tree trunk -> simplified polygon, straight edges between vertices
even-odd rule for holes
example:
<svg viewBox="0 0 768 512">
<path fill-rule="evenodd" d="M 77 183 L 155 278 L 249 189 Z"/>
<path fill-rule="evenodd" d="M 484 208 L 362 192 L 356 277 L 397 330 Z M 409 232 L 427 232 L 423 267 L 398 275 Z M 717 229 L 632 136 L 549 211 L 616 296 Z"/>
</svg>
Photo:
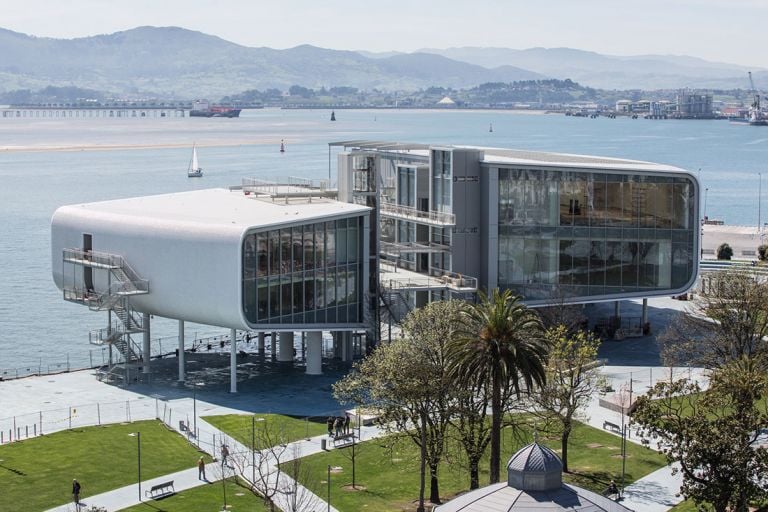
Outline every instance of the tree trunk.
<svg viewBox="0 0 768 512">
<path fill-rule="evenodd" d="M 572 428 L 572 424 L 568 423 L 564 425 L 563 431 L 561 437 L 561 447 L 563 472 L 568 473 L 568 441 Z"/>
<path fill-rule="evenodd" d="M 430 502 L 434 504 L 441 504 L 439 493 L 439 483 L 437 473 L 438 470 L 437 465 L 430 464 Z"/>
<path fill-rule="evenodd" d="M 419 501 L 417 509 L 417 512 L 425 512 L 424 501 L 426 469 L 426 419 L 423 413 L 420 416 L 421 423 L 419 427 L 421 429 L 420 434 L 421 441 L 420 452 L 420 474 L 419 497 Z"/>
<path fill-rule="evenodd" d="M 479 460 L 471 458 L 469 462 L 470 468 L 469 466 L 470 474 L 470 490 L 479 489 Z"/>
<path fill-rule="evenodd" d="M 495 375 L 493 375 L 491 412 L 492 412 L 491 433 L 491 438 L 490 442 L 491 446 L 490 457 L 490 484 L 499 483 L 500 473 L 500 463 L 501 419 L 501 394 L 500 383 Z"/>
</svg>

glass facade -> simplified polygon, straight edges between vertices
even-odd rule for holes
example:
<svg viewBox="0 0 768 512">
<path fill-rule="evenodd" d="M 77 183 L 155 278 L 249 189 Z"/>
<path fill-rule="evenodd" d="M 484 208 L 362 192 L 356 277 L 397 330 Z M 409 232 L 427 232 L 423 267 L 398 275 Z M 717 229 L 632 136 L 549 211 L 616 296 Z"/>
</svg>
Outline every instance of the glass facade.
<svg viewBox="0 0 768 512">
<path fill-rule="evenodd" d="M 529 301 L 550 299 L 554 296 L 569 297 L 593 297 L 617 293 L 648 292 L 682 288 L 692 279 L 695 269 L 694 250 L 697 231 L 694 184 L 690 178 L 581 171 L 554 171 L 499 168 L 499 287 L 512 289 Z"/>
<path fill-rule="evenodd" d="M 363 217 L 346 219 L 249 233 L 243 241 L 243 306 L 246 319 L 252 324 L 275 324 L 362 323 L 362 284 L 361 267 L 363 246 L 361 242 Z"/>
</svg>

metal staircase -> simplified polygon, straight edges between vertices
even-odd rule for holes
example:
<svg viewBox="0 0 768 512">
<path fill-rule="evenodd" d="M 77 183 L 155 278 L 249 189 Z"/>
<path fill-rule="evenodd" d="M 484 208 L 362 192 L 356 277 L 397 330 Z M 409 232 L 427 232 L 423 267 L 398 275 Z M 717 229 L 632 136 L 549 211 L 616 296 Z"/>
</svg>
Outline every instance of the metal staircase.
<svg viewBox="0 0 768 512">
<path fill-rule="evenodd" d="M 64 281 L 62 289 L 65 300 L 87 306 L 91 311 L 108 311 L 108 327 L 89 332 L 89 342 L 96 345 L 107 345 L 110 349 L 110 359 L 108 367 L 103 377 L 108 379 L 121 378 L 126 382 L 130 367 L 140 366 L 142 359 L 141 348 L 132 340 L 132 335 L 145 332 L 142 315 L 131 306 L 131 297 L 150 293 L 148 281 L 140 278 L 121 256 L 78 249 L 65 249 L 63 253 Z M 117 361 L 112 358 L 113 348 L 120 355 Z M 122 363 L 123 375 L 120 374 L 118 363 Z"/>
</svg>

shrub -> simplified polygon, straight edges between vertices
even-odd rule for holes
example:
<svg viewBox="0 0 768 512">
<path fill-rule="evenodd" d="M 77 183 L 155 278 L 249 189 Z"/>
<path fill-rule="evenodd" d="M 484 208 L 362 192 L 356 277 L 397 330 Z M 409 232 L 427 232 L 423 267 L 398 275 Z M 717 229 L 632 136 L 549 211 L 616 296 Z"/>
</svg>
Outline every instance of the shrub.
<svg viewBox="0 0 768 512">
<path fill-rule="evenodd" d="M 758 257 L 760 261 L 765 261 L 768 256 L 768 245 L 762 244 L 757 249 L 758 253 Z"/>
<path fill-rule="evenodd" d="M 728 243 L 723 243 L 717 248 L 716 255 L 718 260 L 731 260 L 733 254 L 733 250 Z"/>
</svg>

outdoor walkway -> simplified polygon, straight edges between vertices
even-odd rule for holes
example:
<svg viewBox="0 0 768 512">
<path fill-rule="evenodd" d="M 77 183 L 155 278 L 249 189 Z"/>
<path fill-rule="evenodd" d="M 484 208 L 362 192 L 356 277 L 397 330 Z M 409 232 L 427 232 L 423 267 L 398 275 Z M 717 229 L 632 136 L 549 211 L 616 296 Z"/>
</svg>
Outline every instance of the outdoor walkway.
<svg viewBox="0 0 768 512">
<path fill-rule="evenodd" d="M 182 415 L 187 414 L 192 415 L 193 406 L 197 408 L 198 414 L 197 426 L 199 434 L 198 439 L 190 438 L 191 442 L 213 456 L 220 456 L 220 447 L 223 442 L 229 447 L 231 457 L 237 457 L 242 463 L 224 468 L 229 477 L 234 466 L 243 469 L 238 475 L 247 482 L 252 483 L 253 476 L 266 475 L 264 485 L 271 489 L 279 489 L 273 500 L 280 510 L 288 511 L 294 509 L 292 501 L 296 500 L 319 509 L 339 512 L 333 507 L 328 508 L 325 501 L 293 480 L 284 472 L 279 473 L 279 481 L 274 480 L 278 477 L 276 469 L 276 461 L 267 449 L 256 455 L 257 469 L 247 462 L 251 460 L 251 450 L 205 421 L 202 415 L 243 414 L 240 410 L 217 406 L 198 400 L 195 405 L 191 399 L 172 400 L 173 409 Z M 206 465 L 207 481 L 199 480 L 197 467 L 143 481 L 141 487 L 143 493 L 153 485 L 173 480 L 176 493 L 222 479 L 222 464 L 218 461 Z M 94 496 L 84 495 L 82 502 L 89 507 L 94 505 L 103 507 L 112 512 L 136 505 L 143 501 L 151 501 L 139 494 L 137 483 Z M 331 440 L 326 434 L 294 442 L 281 449 L 280 463 L 284 464 L 296 458 L 309 456 L 323 451 L 321 442 L 325 438 L 328 449 L 333 449 Z M 379 428 L 371 426 L 363 426 L 354 431 L 359 434 L 357 442 L 370 440 L 382 435 Z M 52 509 L 48 512 L 75 512 L 75 505 L 67 504 Z M 171 427 L 182 435 L 187 434 L 178 430 L 178 424 Z"/>
</svg>

